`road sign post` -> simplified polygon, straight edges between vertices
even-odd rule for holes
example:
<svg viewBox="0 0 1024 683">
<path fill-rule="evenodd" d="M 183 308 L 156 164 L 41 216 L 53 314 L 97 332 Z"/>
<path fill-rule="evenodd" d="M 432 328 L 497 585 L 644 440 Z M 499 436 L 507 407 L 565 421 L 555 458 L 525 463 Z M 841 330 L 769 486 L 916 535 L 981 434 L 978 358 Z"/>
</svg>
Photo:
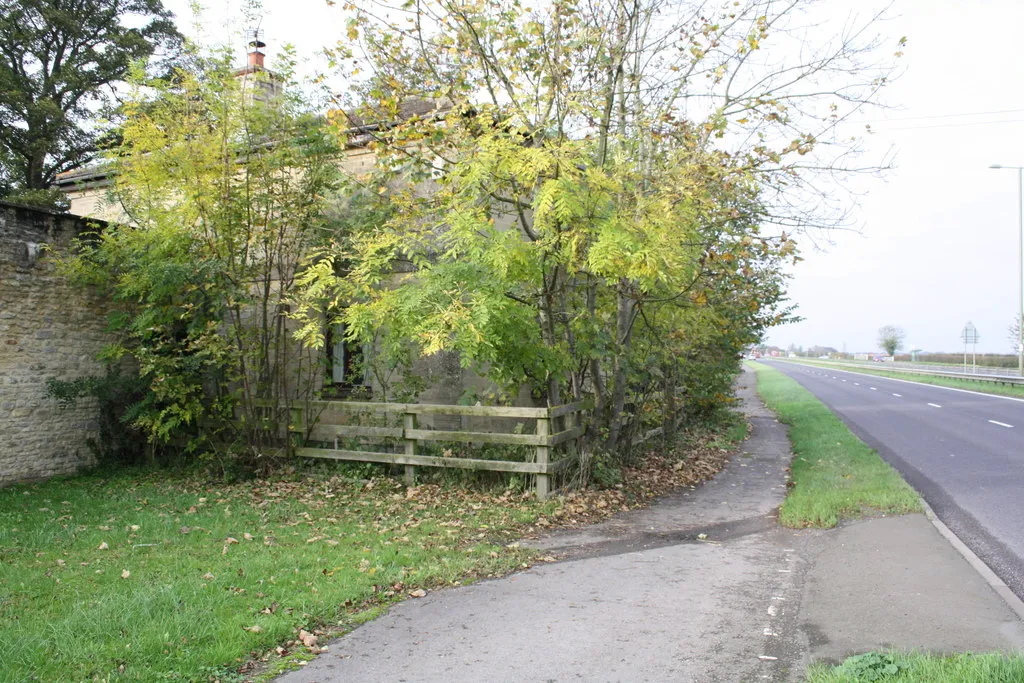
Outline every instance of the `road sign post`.
<svg viewBox="0 0 1024 683">
<path fill-rule="evenodd" d="M 967 348 L 968 344 L 973 345 L 972 354 L 972 372 L 976 374 L 976 345 L 980 337 L 977 329 L 971 321 L 968 321 L 962 332 L 962 339 L 964 343 L 964 372 L 966 375 L 967 369 Z"/>
</svg>

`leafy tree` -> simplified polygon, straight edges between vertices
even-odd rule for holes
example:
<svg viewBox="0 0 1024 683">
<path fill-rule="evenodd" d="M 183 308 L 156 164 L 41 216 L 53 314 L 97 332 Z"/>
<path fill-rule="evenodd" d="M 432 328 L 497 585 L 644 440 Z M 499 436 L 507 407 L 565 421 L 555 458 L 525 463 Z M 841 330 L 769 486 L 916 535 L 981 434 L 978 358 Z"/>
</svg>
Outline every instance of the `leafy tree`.
<svg viewBox="0 0 1024 683">
<path fill-rule="evenodd" d="M 1010 341 L 1012 349 L 1017 352 L 1021 343 L 1021 316 L 1018 314 L 1014 319 L 1013 323 L 1007 327 L 1007 339 Z"/>
<path fill-rule="evenodd" d="M 552 404 L 593 391 L 609 449 L 614 451 L 642 421 L 638 403 L 660 381 L 663 394 L 696 367 L 718 368 L 719 403 L 729 391 L 722 377 L 735 370 L 738 352 L 788 316 L 781 265 L 797 253 L 790 234 L 764 225 L 804 228 L 832 224 L 826 196 L 810 195 L 816 170 L 842 175 L 849 146 L 835 134 L 843 118 L 875 97 L 890 69 L 863 60 L 876 43 L 865 27 L 803 51 L 804 62 L 758 54 L 773 39 L 794 35 L 802 6 L 757 0 L 733 3 L 716 15 L 704 5 L 647 0 L 625 3 L 554 0 L 535 12 L 512 0 L 460 0 L 418 3 L 399 12 L 404 21 L 392 23 L 373 7 L 355 10 L 348 38 L 362 40 L 364 59 L 344 61 L 354 54 L 346 44 L 335 53 L 355 77 L 370 62 L 359 120 L 394 122 L 374 129 L 378 168 L 372 183 L 397 210 L 393 218 L 369 230 L 304 274 L 303 285 L 334 306 L 354 338 L 384 333 L 415 343 L 424 355 L 449 349 L 512 393 L 525 384 Z M 315 305 L 306 308 L 303 337 L 316 344 L 319 325 Z M 413 117 L 400 116 L 414 100 L 438 103 L 436 108 Z M 354 263 L 346 277 L 337 277 L 332 258 Z"/>
<path fill-rule="evenodd" d="M 173 49 L 181 38 L 161 0 L 0 0 L 0 190 L 45 190 L 55 181 L 57 174 L 78 168 L 93 158 L 99 146 L 98 113 L 111 103 L 114 85 L 123 80 L 133 62 L 151 57 L 156 51 Z"/>
<path fill-rule="evenodd" d="M 878 329 L 878 345 L 890 356 L 895 355 L 896 351 L 904 347 L 905 332 L 902 328 L 891 325 L 886 325 Z"/>
<path fill-rule="evenodd" d="M 113 194 L 130 219 L 82 242 L 80 254 L 65 265 L 79 283 L 100 287 L 116 305 L 110 322 L 119 339 L 107 352 L 113 362 L 129 355 L 149 391 L 123 417 L 155 442 L 202 448 L 210 437 L 237 437 L 250 456 L 257 456 L 278 445 L 279 427 L 286 418 L 285 400 L 311 396 L 321 371 L 317 361 L 292 341 L 286 315 L 296 272 L 311 249 L 329 238 L 328 206 L 341 184 L 338 140 L 294 84 L 288 88 L 292 64 L 288 56 L 276 69 L 284 90 L 271 97 L 253 97 L 265 72 L 250 73 L 244 81 L 234 73 L 227 55 L 191 55 L 189 69 L 178 68 L 169 79 L 148 79 L 138 70 L 126 104 L 122 144 L 108 157 L 117 183 Z M 231 417 L 240 409 L 243 431 L 235 436 Z"/>
</svg>

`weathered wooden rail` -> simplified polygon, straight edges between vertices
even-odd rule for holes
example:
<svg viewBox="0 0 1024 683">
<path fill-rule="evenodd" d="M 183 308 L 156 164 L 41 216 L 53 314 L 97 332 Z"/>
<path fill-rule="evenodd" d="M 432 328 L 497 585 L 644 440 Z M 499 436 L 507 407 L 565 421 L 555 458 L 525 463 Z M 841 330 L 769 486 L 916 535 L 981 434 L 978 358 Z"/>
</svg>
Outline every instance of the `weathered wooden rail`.
<svg viewBox="0 0 1024 683">
<path fill-rule="evenodd" d="M 303 441 L 294 451 L 301 457 L 405 465 L 406 482 L 413 483 L 417 466 L 454 468 L 524 473 L 535 476 L 535 492 L 539 499 L 546 499 L 551 491 L 551 476 L 578 460 L 580 441 L 585 431 L 584 417 L 590 406 L 589 400 L 548 408 L 530 407 L 474 406 L 336 401 L 309 401 L 288 406 L 291 416 L 288 432 Z M 532 460 L 503 460 L 425 455 L 416 451 L 426 442 L 489 443 L 531 447 Z M 423 417 L 492 418 L 492 422 L 499 420 L 535 420 L 534 433 L 518 433 L 511 431 L 440 430 L 421 427 L 418 422 Z M 401 451 L 365 450 L 338 447 L 342 439 L 358 439 L 362 443 L 389 440 L 401 447 Z M 331 421 L 336 413 L 344 415 L 372 413 L 383 416 L 384 426 L 370 426 Z M 334 443 L 333 448 L 308 445 L 312 443 Z"/>
</svg>

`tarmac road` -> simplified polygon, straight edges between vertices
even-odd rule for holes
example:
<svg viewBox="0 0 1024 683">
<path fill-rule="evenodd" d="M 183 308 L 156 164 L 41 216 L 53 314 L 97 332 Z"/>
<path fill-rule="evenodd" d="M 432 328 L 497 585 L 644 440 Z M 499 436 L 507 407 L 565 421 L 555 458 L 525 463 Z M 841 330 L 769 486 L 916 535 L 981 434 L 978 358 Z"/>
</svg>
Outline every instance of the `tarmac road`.
<svg viewBox="0 0 1024 683">
<path fill-rule="evenodd" d="M 767 362 L 799 382 L 839 416 L 864 441 L 879 452 L 922 495 L 943 522 L 1001 578 L 1018 597 L 1024 598 L 1024 400 L 976 393 L 791 362 Z"/>
</svg>

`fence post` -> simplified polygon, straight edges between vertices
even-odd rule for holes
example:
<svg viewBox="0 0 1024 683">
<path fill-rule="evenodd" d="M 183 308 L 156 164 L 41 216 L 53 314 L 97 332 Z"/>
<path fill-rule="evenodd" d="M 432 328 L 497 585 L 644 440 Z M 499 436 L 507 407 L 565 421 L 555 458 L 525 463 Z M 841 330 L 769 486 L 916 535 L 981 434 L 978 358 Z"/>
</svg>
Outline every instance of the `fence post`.
<svg viewBox="0 0 1024 683">
<path fill-rule="evenodd" d="M 416 440 L 409 437 L 408 433 L 416 428 L 416 417 L 415 413 L 405 412 L 403 416 L 403 425 L 404 455 L 415 455 L 415 450 Z M 405 468 L 405 482 L 407 486 L 414 486 L 415 482 L 415 466 L 406 463 Z"/>
<path fill-rule="evenodd" d="M 307 432 L 305 418 L 305 412 L 303 407 L 292 404 L 287 407 L 289 420 L 284 426 L 284 432 L 286 447 L 288 450 L 288 455 L 292 455 L 297 443 L 302 446 L 302 441 L 305 437 Z"/>
<path fill-rule="evenodd" d="M 542 472 L 537 473 L 535 487 L 537 500 L 547 500 L 550 490 L 550 475 L 548 474 L 549 452 L 549 446 L 545 445 L 538 445 L 536 448 L 536 463 L 543 466 Z M 547 437 L 549 434 L 549 417 L 537 418 L 536 432 L 538 436 Z"/>
</svg>

